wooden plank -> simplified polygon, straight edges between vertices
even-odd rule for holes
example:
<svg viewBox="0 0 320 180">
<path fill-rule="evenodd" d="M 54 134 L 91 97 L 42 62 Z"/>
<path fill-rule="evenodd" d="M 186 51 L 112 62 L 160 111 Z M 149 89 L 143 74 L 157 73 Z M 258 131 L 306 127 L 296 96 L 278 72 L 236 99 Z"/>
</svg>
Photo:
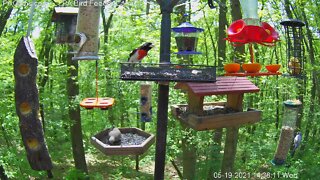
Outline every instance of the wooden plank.
<svg viewBox="0 0 320 180">
<path fill-rule="evenodd" d="M 246 124 L 252 124 L 257 122 L 260 121 L 262 112 L 257 110 L 252 111 L 240 112 L 224 114 L 211 115 L 207 116 L 200 116 L 195 114 L 191 114 L 187 117 L 186 118 L 179 115 L 182 114 L 176 111 L 180 108 L 184 106 L 185 105 L 179 106 L 175 105 L 171 107 L 174 117 L 176 118 L 180 121 L 187 126 L 191 128 L 199 131 L 215 129 L 232 127 L 236 126 L 240 126 Z"/>
<path fill-rule="evenodd" d="M 217 77 L 217 82 L 213 83 L 179 83 L 174 87 L 177 89 L 181 89 L 185 91 L 191 92 L 198 96 L 217 95 L 229 94 L 238 93 L 243 93 L 258 92 L 260 89 L 257 87 L 249 80 L 245 77 Z"/>
</svg>

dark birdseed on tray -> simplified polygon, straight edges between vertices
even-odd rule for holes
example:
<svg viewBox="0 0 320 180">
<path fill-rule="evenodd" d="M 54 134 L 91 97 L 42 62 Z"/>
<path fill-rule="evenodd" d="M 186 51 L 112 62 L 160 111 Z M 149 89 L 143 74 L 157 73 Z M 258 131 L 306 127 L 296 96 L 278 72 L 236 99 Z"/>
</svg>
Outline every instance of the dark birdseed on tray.
<svg viewBox="0 0 320 180">
<path fill-rule="evenodd" d="M 204 112 L 203 116 L 214 115 L 221 114 L 225 114 L 237 112 L 231 108 L 227 108 L 223 106 L 206 105 L 202 107 Z M 187 111 L 187 107 L 180 107 L 177 111 L 179 116 L 187 117 L 190 113 Z"/>
<path fill-rule="evenodd" d="M 121 144 L 116 144 L 120 146 L 125 146 L 140 145 L 147 139 L 146 137 L 138 135 L 139 134 L 131 133 L 122 133 L 121 136 Z M 107 143 L 109 142 L 106 142 L 106 145 L 111 145 Z"/>
</svg>

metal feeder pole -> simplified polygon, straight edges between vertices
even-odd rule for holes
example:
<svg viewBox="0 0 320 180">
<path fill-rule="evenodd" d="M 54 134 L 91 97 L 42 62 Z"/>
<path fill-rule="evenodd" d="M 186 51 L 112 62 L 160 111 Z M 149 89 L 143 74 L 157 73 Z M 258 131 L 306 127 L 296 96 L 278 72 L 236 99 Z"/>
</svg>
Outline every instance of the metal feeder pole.
<svg viewBox="0 0 320 180">
<path fill-rule="evenodd" d="M 157 125 L 156 144 L 156 148 L 154 178 L 155 180 L 159 180 L 164 179 L 165 162 L 166 150 L 167 126 L 168 122 L 168 112 L 169 90 L 169 84 L 164 82 L 159 82 L 158 89 L 158 96 L 157 119 Z M 161 28 L 160 51 L 160 63 L 166 64 L 170 63 L 171 26 L 171 14 L 173 10 L 173 6 L 175 5 L 176 1 L 166 0 L 157 0 L 160 6 L 162 15 Z"/>
</svg>

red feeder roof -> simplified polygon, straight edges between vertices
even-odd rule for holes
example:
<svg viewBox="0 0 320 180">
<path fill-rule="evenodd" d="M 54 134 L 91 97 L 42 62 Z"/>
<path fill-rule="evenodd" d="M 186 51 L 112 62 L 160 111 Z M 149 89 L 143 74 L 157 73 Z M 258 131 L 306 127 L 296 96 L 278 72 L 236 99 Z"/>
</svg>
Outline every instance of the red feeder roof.
<svg viewBox="0 0 320 180">
<path fill-rule="evenodd" d="M 177 83 L 175 87 L 177 89 L 182 89 L 182 90 L 194 93 L 197 96 L 205 96 L 216 95 L 235 94 L 252 93 L 259 92 L 260 89 L 256 86 L 249 80 L 245 77 L 217 77 L 217 81 L 214 83 Z"/>
</svg>

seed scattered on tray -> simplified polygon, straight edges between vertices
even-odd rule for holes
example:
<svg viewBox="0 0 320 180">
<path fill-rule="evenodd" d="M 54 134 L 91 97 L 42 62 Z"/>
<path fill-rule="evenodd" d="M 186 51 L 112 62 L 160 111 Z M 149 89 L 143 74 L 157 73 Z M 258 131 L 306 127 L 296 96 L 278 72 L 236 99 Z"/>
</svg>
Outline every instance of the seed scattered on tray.
<svg viewBox="0 0 320 180">
<path fill-rule="evenodd" d="M 121 144 L 118 145 L 123 146 L 141 145 L 147 138 L 134 133 L 122 133 L 121 136 Z M 107 145 L 111 145 L 107 143 L 107 140 L 105 143 Z"/>
</svg>

